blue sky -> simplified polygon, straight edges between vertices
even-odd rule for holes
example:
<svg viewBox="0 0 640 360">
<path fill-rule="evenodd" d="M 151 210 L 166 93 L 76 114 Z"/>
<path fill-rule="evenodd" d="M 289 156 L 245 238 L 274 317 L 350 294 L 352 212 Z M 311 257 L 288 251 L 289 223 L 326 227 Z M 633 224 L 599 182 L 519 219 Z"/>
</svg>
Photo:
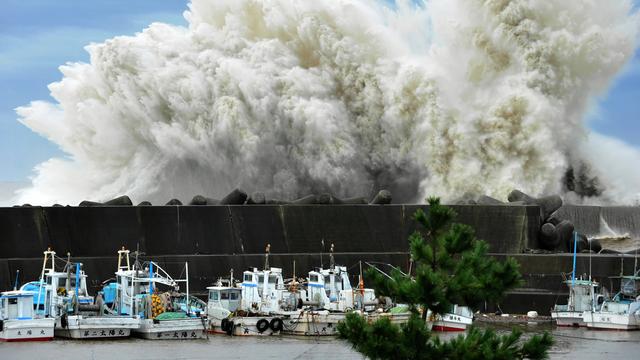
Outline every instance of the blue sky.
<svg viewBox="0 0 640 360">
<path fill-rule="evenodd" d="M 135 34 L 154 21 L 185 25 L 182 15 L 187 6 L 188 0 L 56 0 L 4 0 L 0 18 L 0 104 L 0 181 L 26 181 L 33 171 L 35 165 L 52 157 L 64 155 L 59 149 L 18 122 L 14 108 L 27 104 L 33 100 L 50 100 L 47 84 L 62 79 L 57 67 L 67 62 L 88 61 L 88 55 L 83 49 L 89 42 L 99 42 L 117 35 Z M 609 93 L 599 100 L 597 108 L 588 125 L 595 131 L 618 138 L 636 147 L 640 147 L 640 52 L 638 52 L 627 70 L 617 79 Z"/>
</svg>

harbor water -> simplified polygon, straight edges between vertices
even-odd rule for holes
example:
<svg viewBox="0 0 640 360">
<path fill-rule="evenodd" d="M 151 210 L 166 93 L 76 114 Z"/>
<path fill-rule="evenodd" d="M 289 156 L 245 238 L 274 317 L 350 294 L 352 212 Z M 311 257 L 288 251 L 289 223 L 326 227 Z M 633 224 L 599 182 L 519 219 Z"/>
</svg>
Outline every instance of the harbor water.
<svg viewBox="0 0 640 360">
<path fill-rule="evenodd" d="M 250 337 L 209 336 L 209 339 L 188 341 L 147 341 L 139 339 L 74 341 L 56 339 L 50 342 L 32 343 L 0 343 L 0 359 L 25 360 L 58 358 L 92 360 L 134 359 L 138 360 L 209 359 L 333 359 L 363 359 L 363 357 L 353 350 L 348 343 L 334 338 Z M 640 351 L 640 332 L 597 331 L 571 328 L 547 328 L 553 332 L 556 343 L 550 352 L 550 359 L 635 359 Z M 542 326 L 533 328 L 529 327 L 524 328 L 526 337 L 546 329 Z M 504 327 L 496 326 L 496 331 L 503 331 Z M 448 338 L 457 334 L 441 335 Z"/>
</svg>

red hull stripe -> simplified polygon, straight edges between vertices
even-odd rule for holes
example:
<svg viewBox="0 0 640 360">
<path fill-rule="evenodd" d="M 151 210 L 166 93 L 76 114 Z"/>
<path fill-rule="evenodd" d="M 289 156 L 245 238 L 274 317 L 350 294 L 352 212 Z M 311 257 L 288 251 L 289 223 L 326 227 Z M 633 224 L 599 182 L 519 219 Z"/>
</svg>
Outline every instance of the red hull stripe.
<svg viewBox="0 0 640 360">
<path fill-rule="evenodd" d="M 432 329 L 433 331 L 450 332 L 459 331 L 463 331 L 466 329 L 464 328 L 450 327 L 448 326 L 434 325 Z"/>
</svg>

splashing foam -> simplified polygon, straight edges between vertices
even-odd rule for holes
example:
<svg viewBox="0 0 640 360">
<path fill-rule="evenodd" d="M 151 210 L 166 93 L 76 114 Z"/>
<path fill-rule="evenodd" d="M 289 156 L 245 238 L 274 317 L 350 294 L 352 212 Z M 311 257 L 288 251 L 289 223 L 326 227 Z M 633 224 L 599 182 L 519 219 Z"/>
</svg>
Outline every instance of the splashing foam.
<svg viewBox="0 0 640 360">
<path fill-rule="evenodd" d="M 360 0 L 287 1 L 283 0 L 192 0 L 185 15 L 189 28 L 155 23 L 137 35 L 118 37 L 88 46 L 91 62 L 62 65 L 63 80 L 48 87 L 58 104 L 37 101 L 16 110 L 25 125 L 60 146 L 70 157 L 40 163 L 32 186 L 21 191 L 19 202 L 48 203 L 106 199 L 126 192 L 135 199 L 163 202 L 172 197 L 187 199 L 197 193 L 220 197 L 237 185 L 249 191 L 266 189 L 269 196 L 291 198 L 311 192 L 330 191 L 340 196 L 366 195 L 383 187 L 390 188 L 398 201 L 416 201 L 431 193 L 452 200 L 465 193 L 486 194 L 503 199 L 513 187 L 535 195 L 562 190 L 562 177 L 570 162 L 574 145 L 587 139 L 581 123 L 591 98 L 602 93 L 635 51 L 639 23 L 629 1 L 578 1 L 432 0 L 417 7 L 401 0 L 394 9 Z"/>
</svg>

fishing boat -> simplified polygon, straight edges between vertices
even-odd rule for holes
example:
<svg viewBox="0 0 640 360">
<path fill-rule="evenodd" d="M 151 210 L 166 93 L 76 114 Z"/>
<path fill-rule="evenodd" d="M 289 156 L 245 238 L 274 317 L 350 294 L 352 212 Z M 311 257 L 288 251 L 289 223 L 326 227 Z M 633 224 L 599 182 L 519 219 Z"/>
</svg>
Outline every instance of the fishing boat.
<svg viewBox="0 0 640 360">
<path fill-rule="evenodd" d="M 592 309 L 584 312 L 583 317 L 587 328 L 592 329 L 627 330 L 636 330 L 640 329 L 640 279 L 639 272 L 634 272 L 633 276 L 620 276 L 620 291 L 610 300 L 605 300 L 598 309 Z"/>
<path fill-rule="evenodd" d="M 126 337 L 130 335 L 131 330 L 138 327 L 138 319 L 134 317 L 114 315 L 105 308 L 101 296 L 95 297 L 89 295 L 87 288 L 87 276 L 82 268 L 82 263 L 73 263 L 68 256 L 63 271 L 56 271 L 55 263 L 56 259 L 56 253 L 50 249 L 44 252 L 44 261 L 37 293 L 32 299 L 32 307 L 36 307 L 36 313 L 46 317 L 55 318 L 55 336 L 77 339 L 98 338 L 111 338 Z M 23 285 L 22 291 L 33 287 L 33 282 Z M 44 306 L 41 305 L 44 298 Z"/>
<path fill-rule="evenodd" d="M 5 341 L 9 342 L 18 341 L 42 341 L 51 340 L 54 335 L 54 329 L 55 319 L 51 317 L 37 317 L 34 310 L 33 301 L 34 293 L 29 291 L 19 290 L 15 290 L 0 293 L 0 341 Z"/>
<path fill-rule="evenodd" d="M 137 258 L 139 252 L 136 252 L 136 259 L 132 266 L 130 262 L 130 251 L 123 248 L 118 251 L 118 265 L 116 273 L 115 282 L 106 285 L 102 291 L 110 293 L 109 298 L 116 314 L 133 316 L 139 319 L 139 326 L 133 330 L 133 334 L 144 339 L 201 339 L 207 337 L 208 321 L 202 308 L 196 309 L 190 305 L 192 298 L 189 294 L 188 263 L 184 267 L 185 279 L 174 279 L 155 262 L 151 261 L 140 263 Z M 179 283 L 186 283 L 186 295 L 179 292 Z"/>
<path fill-rule="evenodd" d="M 210 320 L 210 332 L 237 336 L 278 335 L 283 327 L 283 317 L 288 316 L 283 309 L 290 300 L 292 295 L 285 286 L 281 268 L 269 267 L 269 261 L 270 245 L 266 247 L 264 270 L 259 270 L 255 268 L 243 272 L 242 282 L 238 284 L 234 281 L 232 270 L 228 280 L 219 279 L 216 285 L 207 288 L 209 295 L 207 306 L 208 316 Z M 293 309 L 297 305 L 297 301 L 293 299 Z"/>
<path fill-rule="evenodd" d="M 581 277 L 577 279 L 573 278 L 563 282 L 569 287 L 569 296 L 567 304 L 556 304 L 551 312 L 552 319 L 555 320 L 558 326 L 568 326 L 573 327 L 586 326 L 584 318 L 584 313 L 593 310 L 597 311 L 605 300 L 605 296 L 600 288 L 600 284 L 589 277 Z"/>
<path fill-rule="evenodd" d="M 330 264 L 328 269 L 320 268 L 309 272 L 307 279 L 307 290 L 301 289 L 299 295 L 302 301 L 300 310 L 287 313 L 284 322 L 283 333 L 291 335 L 306 336 L 337 336 L 337 324 L 345 320 L 347 313 L 354 312 L 367 318 L 367 321 L 374 321 L 379 318 L 385 316 L 392 322 L 407 321 L 408 314 L 385 312 L 380 308 L 374 290 L 365 288 L 361 271 L 357 288 L 352 287 L 347 268 L 335 264 L 333 253 L 334 248 L 332 243 L 330 254 Z"/>
<path fill-rule="evenodd" d="M 447 332 L 456 331 L 465 331 L 469 325 L 471 325 L 473 321 L 473 313 L 470 307 L 453 304 L 450 312 L 443 314 L 445 315 L 434 314 L 429 310 L 427 317 L 433 331 Z"/>
</svg>

